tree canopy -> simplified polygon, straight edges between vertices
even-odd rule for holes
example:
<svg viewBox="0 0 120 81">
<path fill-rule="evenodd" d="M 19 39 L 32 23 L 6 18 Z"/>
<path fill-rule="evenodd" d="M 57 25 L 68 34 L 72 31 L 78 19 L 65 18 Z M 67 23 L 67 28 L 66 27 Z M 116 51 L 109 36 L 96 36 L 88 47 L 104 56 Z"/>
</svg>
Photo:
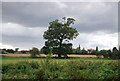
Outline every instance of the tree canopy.
<svg viewBox="0 0 120 81">
<path fill-rule="evenodd" d="M 44 36 L 43 34 L 44 39 L 46 39 L 45 44 L 45 46 L 48 46 L 50 48 L 58 48 L 59 49 L 58 56 L 61 57 L 61 51 L 63 50 L 62 47 L 63 41 L 70 42 L 68 41 L 72 40 L 78 36 L 79 34 L 77 30 L 75 28 L 71 27 L 72 23 L 73 25 L 75 20 L 76 19 L 63 17 L 62 20 L 63 21 L 59 21 L 58 19 L 51 22 L 49 24 L 48 30 L 44 32 Z"/>
</svg>

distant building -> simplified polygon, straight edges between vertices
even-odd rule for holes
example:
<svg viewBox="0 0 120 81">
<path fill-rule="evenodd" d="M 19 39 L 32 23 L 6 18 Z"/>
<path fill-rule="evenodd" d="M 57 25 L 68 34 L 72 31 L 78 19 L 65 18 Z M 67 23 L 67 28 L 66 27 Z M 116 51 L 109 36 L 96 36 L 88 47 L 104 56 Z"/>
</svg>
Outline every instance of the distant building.
<svg viewBox="0 0 120 81">
<path fill-rule="evenodd" d="M 92 52 L 97 50 L 93 49 L 88 49 L 88 51 L 87 49 L 88 53 L 92 53 Z"/>
</svg>

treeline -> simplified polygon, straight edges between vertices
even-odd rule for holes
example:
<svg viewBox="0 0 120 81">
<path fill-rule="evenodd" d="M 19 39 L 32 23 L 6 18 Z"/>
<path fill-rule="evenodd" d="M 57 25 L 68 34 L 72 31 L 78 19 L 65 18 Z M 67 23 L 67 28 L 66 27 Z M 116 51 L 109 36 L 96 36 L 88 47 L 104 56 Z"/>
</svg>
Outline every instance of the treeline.
<svg viewBox="0 0 120 81">
<path fill-rule="evenodd" d="M 99 57 L 102 56 L 105 58 L 120 59 L 120 46 L 118 50 L 116 47 L 115 48 L 114 46 L 112 50 L 98 50 L 98 47 L 95 48 L 97 49 L 87 49 L 87 50 L 83 48 L 82 50 L 80 46 L 80 45 L 75 49 L 72 48 L 72 44 L 70 43 L 68 44 L 63 44 L 62 47 L 62 52 L 61 50 L 62 55 L 72 54 L 85 55 L 95 55 Z M 19 48 L 15 48 L 14 50 L 12 49 L 0 49 L 1 54 L 10 54 L 8 53 L 17 54 L 32 54 L 33 57 L 37 56 L 35 55 L 43 54 L 47 54 L 51 53 L 54 54 L 58 54 L 58 50 L 60 50 L 56 47 L 57 48 L 52 48 L 52 49 L 48 47 L 44 46 L 44 47 L 39 50 L 39 49 L 34 47 L 30 50 L 23 50 L 19 51 Z"/>
<path fill-rule="evenodd" d="M 4 49 L 0 49 L 0 54 L 29 54 L 29 50 L 20 50 L 19 52 L 19 48 L 11 49 L 10 49 L 2 48 Z"/>
<path fill-rule="evenodd" d="M 63 53 L 62 52 L 63 56 L 65 54 L 72 54 L 85 55 L 95 55 L 99 57 L 102 56 L 105 58 L 119 59 L 120 59 L 120 46 L 118 50 L 116 47 L 112 47 L 114 48 L 112 50 L 108 49 L 110 50 L 98 50 L 98 47 L 95 48 L 97 49 L 88 49 L 86 50 L 85 48 L 81 49 L 80 44 L 76 49 L 72 49 L 72 44 L 67 44 L 69 45 L 64 45 L 63 49 L 64 48 L 62 51 Z M 45 45 L 41 50 L 40 52 L 44 54 L 48 54 L 50 50 L 49 47 L 45 47 Z M 53 48 L 52 52 L 53 54 L 57 54 L 57 50 L 59 50 L 57 48 Z"/>
</svg>

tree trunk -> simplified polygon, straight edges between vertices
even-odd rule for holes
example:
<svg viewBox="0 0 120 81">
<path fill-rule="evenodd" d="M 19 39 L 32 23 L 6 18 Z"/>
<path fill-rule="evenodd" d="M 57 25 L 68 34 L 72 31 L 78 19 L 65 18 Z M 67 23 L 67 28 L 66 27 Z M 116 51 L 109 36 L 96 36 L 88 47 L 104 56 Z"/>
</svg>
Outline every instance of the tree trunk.
<svg viewBox="0 0 120 81">
<path fill-rule="evenodd" d="M 59 52 L 58 55 L 59 59 L 61 56 L 61 54 Z"/>
<path fill-rule="evenodd" d="M 62 46 L 62 42 L 63 40 L 61 38 L 59 48 L 58 55 L 59 59 L 61 57 L 61 53 L 62 49 L 61 51 Z"/>
</svg>

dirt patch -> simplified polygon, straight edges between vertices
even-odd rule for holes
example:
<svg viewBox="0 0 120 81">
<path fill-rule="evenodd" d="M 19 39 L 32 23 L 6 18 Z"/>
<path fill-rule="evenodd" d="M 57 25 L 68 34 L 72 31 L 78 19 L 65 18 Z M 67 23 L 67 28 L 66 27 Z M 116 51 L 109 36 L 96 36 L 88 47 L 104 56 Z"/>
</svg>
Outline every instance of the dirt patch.
<svg viewBox="0 0 120 81">
<path fill-rule="evenodd" d="M 30 54 L 0 54 L 1 55 L 14 57 L 30 57 Z M 93 55 L 68 55 L 68 57 L 97 57 L 99 56 Z M 45 54 L 41 54 L 37 56 L 46 57 L 46 55 Z M 57 57 L 57 55 L 52 55 L 55 57 Z M 102 58 L 103 58 L 103 56 L 99 57 Z"/>
<path fill-rule="evenodd" d="M 31 55 L 29 54 L 1 54 L 1 55 L 14 57 L 29 57 Z"/>
</svg>

